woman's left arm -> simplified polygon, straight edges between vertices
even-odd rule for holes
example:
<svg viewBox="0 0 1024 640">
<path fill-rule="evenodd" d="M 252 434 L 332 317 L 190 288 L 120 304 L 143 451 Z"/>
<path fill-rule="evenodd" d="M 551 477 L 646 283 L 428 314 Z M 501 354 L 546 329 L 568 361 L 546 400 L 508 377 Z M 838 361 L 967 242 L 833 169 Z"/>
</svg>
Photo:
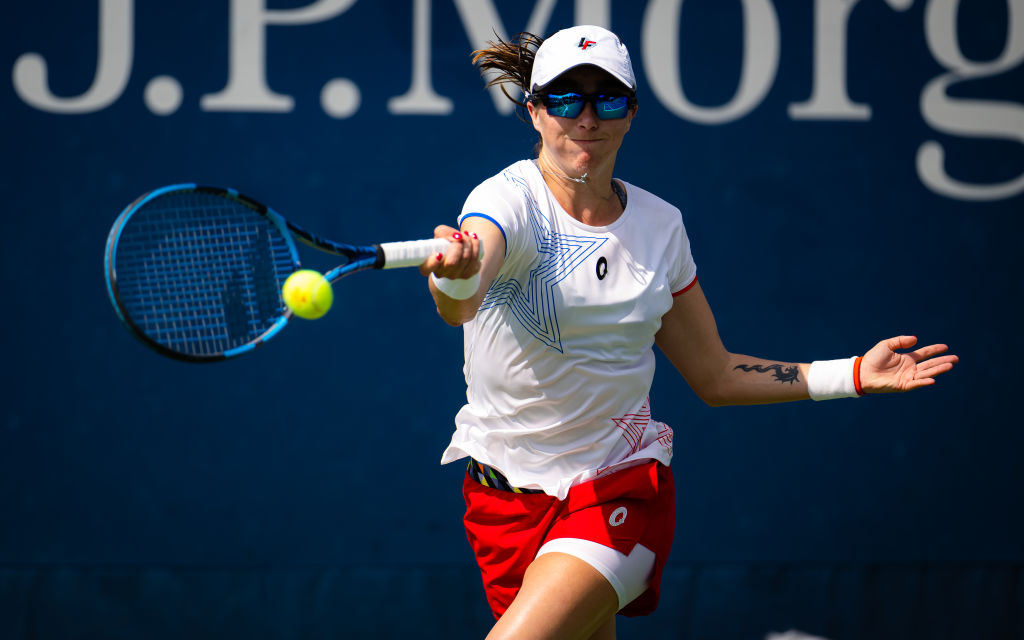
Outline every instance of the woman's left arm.
<svg viewBox="0 0 1024 640">
<path fill-rule="evenodd" d="M 712 406 L 773 403 L 806 399 L 810 397 L 808 379 L 811 374 L 811 363 L 797 363 L 769 360 L 728 352 L 721 341 L 715 320 L 700 285 L 696 283 L 691 289 L 675 297 L 672 308 L 662 319 L 662 326 L 656 336 L 656 343 L 701 399 Z M 896 349 L 907 349 L 916 344 L 916 337 L 901 336 L 879 342 L 859 360 L 856 367 L 850 362 L 850 375 L 860 374 L 855 386 L 863 393 L 906 391 L 933 384 L 935 376 L 950 370 L 959 359 L 953 355 L 939 356 L 947 350 L 946 345 L 932 345 L 907 353 L 897 353 Z M 819 367 L 820 372 L 830 367 Z"/>
</svg>

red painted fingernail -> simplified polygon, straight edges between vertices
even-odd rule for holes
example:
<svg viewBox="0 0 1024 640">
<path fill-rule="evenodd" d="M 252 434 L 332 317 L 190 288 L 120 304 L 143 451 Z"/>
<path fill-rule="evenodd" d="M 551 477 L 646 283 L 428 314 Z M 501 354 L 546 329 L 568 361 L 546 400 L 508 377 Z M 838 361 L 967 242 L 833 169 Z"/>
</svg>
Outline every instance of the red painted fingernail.
<svg viewBox="0 0 1024 640">
<path fill-rule="evenodd" d="M 462 234 L 458 232 L 455 232 L 452 237 L 456 240 L 461 240 L 462 238 Z"/>
<path fill-rule="evenodd" d="M 438 252 L 435 257 L 436 261 L 440 262 L 441 261 L 443 260 L 444 254 L 440 252 Z"/>
<path fill-rule="evenodd" d="M 473 239 L 478 239 L 478 235 L 475 232 L 471 234 Z"/>
</svg>

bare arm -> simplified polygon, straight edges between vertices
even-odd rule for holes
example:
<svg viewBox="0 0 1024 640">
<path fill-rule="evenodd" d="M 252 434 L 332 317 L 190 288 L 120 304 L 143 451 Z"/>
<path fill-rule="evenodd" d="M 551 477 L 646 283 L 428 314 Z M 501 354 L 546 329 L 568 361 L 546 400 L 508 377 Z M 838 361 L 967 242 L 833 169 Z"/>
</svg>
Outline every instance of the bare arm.
<svg viewBox="0 0 1024 640">
<path fill-rule="evenodd" d="M 783 402 L 809 398 L 807 382 L 810 364 L 775 361 L 728 352 L 721 341 L 713 315 L 699 284 L 676 297 L 672 309 L 662 318 L 662 326 L 656 337 L 656 343 L 701 399 L 713 406 Z M 945 345 L 933 345 L 908 353 L 897 353 L 896 349 L 906 349 L 916 345 L 916 337 L 902 336 L 878 342 L 862 359 L 859 381 L 865 393 L 911 390 L 934 383 L 934 377 L 951 369 L 959 359 L 953 355 L 937 357 L 948 349 Z"/>
<path fill-rule="evenodd" d="M 672 309 L 662 318 L 662 326 L 656 336 L 656 343 L 700 398 L 710 405 L 773 403 L 809 398 L 806 381 L 809 365 L 767 360 L 728 352 L 721 341 L 715 320 L 699 282 L 689 290 L 675 297 Z"/>
<path fill-rule="evenodd" d="M 479 272 L 480 282 L 476 294 L 464 300 L 453 299 L 439 290 L 432 280 L 428 279 L 428 286 L 437 306 L 438 313 L 447 324 L 458 327 L 474 317 L 483 298 L 504 262 L 505 242 L 500 229 L 493 223 L 481 217 L 469 217 L 464 221 L 460 231 L 445 225 L 438 226 L 434 231 L 435 238 L 445 238 L 451 241 L 446 253 L 439 259 L 434 255 L 421 265 L 420 272 L 424 275 L 435 274 L 438 278 L 465 279 Z M 481 245 L 486 248 L 480 260 Z"/>
</svg>

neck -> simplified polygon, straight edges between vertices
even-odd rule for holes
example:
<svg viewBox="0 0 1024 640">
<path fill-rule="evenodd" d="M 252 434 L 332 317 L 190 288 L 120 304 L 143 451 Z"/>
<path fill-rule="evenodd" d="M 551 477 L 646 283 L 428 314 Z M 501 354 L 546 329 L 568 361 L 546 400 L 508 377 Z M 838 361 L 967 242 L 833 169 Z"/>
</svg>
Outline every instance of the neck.
<svg viewBox="0 0 1024 640">
<path fill-rule="evenodd" d="M 559 170 L 542 156 L 536 161 L 545 181 L 558 202 L 569 215 L 586 224 L 593 226 L 606 226 L 618 218 L 625 208 L 625 204 L 616 193 L 610 177 L 606 179 L 596 179 L 587 172 L 577 178 Z"/>
<path fill-rule="evenodd" d="M 565 170 L 546 156 L 543 151 L 537 159 L 538 168 L 544 173 L 548 182 L 547 176 L 553 178 L 555 182 L 567 187 L 575 189 L 575 185 L 586 185 L 592 189 L 603 191 L 602 184 L 610 184 L 610 178 L 606 181 L 602 181 L 589 170 L 583 171 L 581 175 L 577 171 L 569 170 Z"/>
<path fill-rule="evenodd" d="M 559 172 L 545 169 L 541 166 L 541 171 L 547 174 L 560 178 L 581 184 L 589 184 L 589 174 L 585 172 L 583 175 L 577 178 L 569 176 Z"/>
</svg>

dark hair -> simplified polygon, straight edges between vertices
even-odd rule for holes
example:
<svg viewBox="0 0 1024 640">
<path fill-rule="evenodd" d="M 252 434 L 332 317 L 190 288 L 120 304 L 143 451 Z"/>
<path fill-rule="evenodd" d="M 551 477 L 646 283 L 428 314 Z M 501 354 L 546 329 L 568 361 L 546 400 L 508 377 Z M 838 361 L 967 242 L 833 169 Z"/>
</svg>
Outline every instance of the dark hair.
<svg viewBox="0 0 1024 640">
<path fill-rule="evenodd" d="M 496 41 L 488 41 L 489 47 L 473 51 L 471 60 L 482 71 L 497 71 L 496 75 L 487 82 L 486 87 L 499 86 L 505 96 L 520 108 L 526 110 L 526 104 L 522 96 L 529 93 L 531 88 L 529 84 L 537 48 L 541 45 L 544 39 L 530 32 L 519 32 L 507 41 L 496 35 Z M 517 117 L 526 122 L 530 121 L 517 110 Z M 514 95 L 508 90 L 508 85 L 514 85 Z"/>
</svg>

